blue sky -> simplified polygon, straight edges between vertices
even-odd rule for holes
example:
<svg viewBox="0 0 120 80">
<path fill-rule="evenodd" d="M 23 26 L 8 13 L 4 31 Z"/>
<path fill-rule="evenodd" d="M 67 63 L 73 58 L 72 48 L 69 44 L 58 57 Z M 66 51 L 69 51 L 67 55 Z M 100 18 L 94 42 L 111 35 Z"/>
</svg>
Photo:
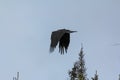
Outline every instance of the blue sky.
<svg viewBox="0 0 120 80">
<path fill-rule="evenodd" d="M 82 42 L 84 49 L 87 71 L 88 76 L 89 80 L 93 75 L 94 76 L 96 69 L 98 72 L 100 80 L 117 80 L 120 73 L 120 63 L 119 65 L 120 57 L 120 45 L 112 46 L 120 42 L 120 0 L 19 0 L 21 1 L 15 0 L 0 0 L 0 80 L 12 80 L 13 76 L 16 76 L 16 72 L 20 71 L 20 80 L 56 80 L 68 80 L 68 71 L 73 67 L 73 63 L 78 60 L 78 53 L 80 52 L 81 44 Z M 71 34 L 71 41 L 69 46 L 68 53 L 64 55 L 60 55 L 58 52 L 58 47 L 51 55 L 49 52 L 50 41 L 51 31 L 63 28 L 79 31 L 77 33 Z"/>
</svg>

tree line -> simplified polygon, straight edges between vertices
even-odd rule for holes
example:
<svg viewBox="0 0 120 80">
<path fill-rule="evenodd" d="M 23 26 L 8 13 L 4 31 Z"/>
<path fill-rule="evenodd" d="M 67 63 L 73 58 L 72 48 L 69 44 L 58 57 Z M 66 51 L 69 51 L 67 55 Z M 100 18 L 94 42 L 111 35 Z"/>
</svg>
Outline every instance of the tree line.
<svg viewBox="0 0 120 80">
<path fill-rule="evenodd" d="M 83 48 L 82 46 L 79 54 L 79 60 L 75 62 L 72 69 L 68 72 L 70 79 L 71 80 L 99 80 L 99 76 L 97 72 L 97 69 L 94 76 L 92 77 L 90 78 L 92 79 L 88 79 L 87 76 L 85 64 L 84 54 L 83 49 Z M 120 73 L 119 76 L 118 80 L 120 80 Z"/>
</svg>

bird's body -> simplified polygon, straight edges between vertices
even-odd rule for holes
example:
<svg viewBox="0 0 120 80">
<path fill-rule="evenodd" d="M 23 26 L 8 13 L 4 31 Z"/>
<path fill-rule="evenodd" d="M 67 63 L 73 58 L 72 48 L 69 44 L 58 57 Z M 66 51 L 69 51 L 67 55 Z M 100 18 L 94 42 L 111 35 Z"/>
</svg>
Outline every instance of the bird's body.
<svg viewBox="0 0 120 80">
<path fill-rule="evenodd" d="M 61 38 L 59 44 L 59 51 L 60 53 L 64 53 L 64 48 L 67 54 L 67 50 L 70 42 L 70 34 L 69 33 L 65 33 Z"/>
<path fill-rule="evenodd" d="M 52 32 L 51 37 L 50 51 L 51 52 L 52 52 L 54 51 L 54 47 L 55 49 L 57 45 L 59 42 L 59 52 L 62 54 L 64 54 L 64 49 L 67 54 L 67 50 L 70 42 L 70 33 L 75 32 L 77 31 L 72 31 L 64 29 L 59 29 L 61 30 L 54 31 Z"/>
</svg>

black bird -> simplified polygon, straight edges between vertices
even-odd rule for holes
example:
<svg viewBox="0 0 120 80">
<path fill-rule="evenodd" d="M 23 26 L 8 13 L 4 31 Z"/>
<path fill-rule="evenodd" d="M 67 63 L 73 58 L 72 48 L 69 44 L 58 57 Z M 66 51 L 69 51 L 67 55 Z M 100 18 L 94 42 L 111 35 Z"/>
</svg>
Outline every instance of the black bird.
<svg viewBox="0 0 120 80">
<path fill-rule="evenodd" d="M 59 42 L 59 52 L 62 54 L 64 54 L 64 49 L 67 54 L 67 50 L 70 42 L 70 33 L 76 32 L 77 31 L 73 31 L 65 29 L 59 29 L 61 30 L 54 31 L 52 32 L 51 37 L 50 51 L 51 52 L 53 52 Z"/>
</svg>

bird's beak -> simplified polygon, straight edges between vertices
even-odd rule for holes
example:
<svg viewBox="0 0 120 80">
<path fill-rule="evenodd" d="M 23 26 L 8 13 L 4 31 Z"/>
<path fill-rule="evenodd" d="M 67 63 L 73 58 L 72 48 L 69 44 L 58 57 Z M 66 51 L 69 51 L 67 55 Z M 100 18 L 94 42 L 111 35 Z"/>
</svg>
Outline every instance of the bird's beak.
<svg viewBox="0 0 120 80">
<path fill-rule="evenodd" d="M 78 31 L 70 31 L 70 33 L 73 33 Z"/>
</svg>

